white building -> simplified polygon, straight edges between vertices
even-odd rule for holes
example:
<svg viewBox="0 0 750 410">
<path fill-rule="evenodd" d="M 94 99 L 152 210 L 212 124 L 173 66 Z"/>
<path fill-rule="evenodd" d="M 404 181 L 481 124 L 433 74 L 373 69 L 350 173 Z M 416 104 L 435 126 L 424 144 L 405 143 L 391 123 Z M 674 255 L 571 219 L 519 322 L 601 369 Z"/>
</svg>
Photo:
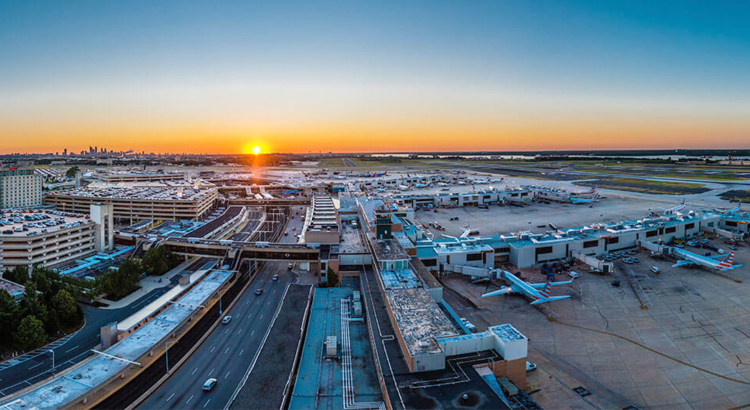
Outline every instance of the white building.
<svg viewBox="0 0 750 410">
<path fill-rule="evenodd" d="M 0 209 L 39 207 L 42 203 L 42 192 L 43 176 L 35 174 L 33 167 L 0 167 Z"/>
</svg>

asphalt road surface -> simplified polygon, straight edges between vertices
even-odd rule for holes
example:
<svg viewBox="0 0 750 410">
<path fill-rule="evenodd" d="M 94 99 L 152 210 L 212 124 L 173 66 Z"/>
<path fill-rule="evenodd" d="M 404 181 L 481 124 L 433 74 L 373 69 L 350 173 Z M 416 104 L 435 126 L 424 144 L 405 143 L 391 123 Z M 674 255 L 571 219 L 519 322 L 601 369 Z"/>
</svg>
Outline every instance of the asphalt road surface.
<svg viewBox="0 0 750 410">
<path fill-rule="evenodd" d="M 85 326 L 76 333 L 38 350 L 36 354 L 17 364 L 7 367 L 0 365 L 0 398 L 38 382 L 52 375 L 52 354 L 48 350 L 54 350 L 55 369 L 57 373 L 85 359 L 91 355 L 91 350 L 100 344 L 100 330 L 102 326 L 115 321 L 121 321 L 133 314 L 169 290 L 171 284 L 167 284 L 162 288 L 153 290 L 135 302 L 125 308 L 109 310 L 100 309 L 86 305 L 81 305 L 86 319 Z M 209 259 L 203 258 L 186 267 L 185 272 L 193 272 L 206 263 Z"/>
<path fill-rule="evenodd" d="M 269 329 L 277 309 L 283 297 L 286 286 L 295 280 L 295 276 L 288 270 L 286 262 L 268 262 L 259 272 L 246 292 L 241 296 L 230 312 L 224 314 L 233 316 L 230 323 L 220 325 L 179 369 L 174 372 L 167 382 L 141 405 L 140 409 L 221 409 L 226 405 L 247 371 L 253 364 Z M 203 392 L 202 387 L 207 378 L 215 378 L 219 381 L 211 392 Z M 263 288 L 264 292 L 260 295 L 255 294 L 256 288 Z M 277 281 L 271 280 L 274 274 L 280 275 Z"/>
</svg>

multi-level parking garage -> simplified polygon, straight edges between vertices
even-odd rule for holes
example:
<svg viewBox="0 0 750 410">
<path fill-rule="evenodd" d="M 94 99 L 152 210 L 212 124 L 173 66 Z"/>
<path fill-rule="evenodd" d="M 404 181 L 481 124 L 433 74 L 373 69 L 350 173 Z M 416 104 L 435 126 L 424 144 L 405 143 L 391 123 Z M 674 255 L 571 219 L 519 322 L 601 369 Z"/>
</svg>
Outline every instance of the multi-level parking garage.
<svg viewBox="0 0 750 410">
<path fill-rule="evenodd" d="M 191 220 L 198 219 L 207 213 L 214 205 L 218 196 L 217 188 L 210 186 L 199 186 L 171 184 L 167 185 L 123 188 L 117 187 L 91 188 L 82 188 L 71 191 L 52 192 L 45 196 L 42 202 L 46 205 L 54 205 L 57 210 L 69 212 L 87 213 L 91 204 L 100 203 L 112 203 L 115 218 L 133 221 L 144 220 Z"/>
</svg>

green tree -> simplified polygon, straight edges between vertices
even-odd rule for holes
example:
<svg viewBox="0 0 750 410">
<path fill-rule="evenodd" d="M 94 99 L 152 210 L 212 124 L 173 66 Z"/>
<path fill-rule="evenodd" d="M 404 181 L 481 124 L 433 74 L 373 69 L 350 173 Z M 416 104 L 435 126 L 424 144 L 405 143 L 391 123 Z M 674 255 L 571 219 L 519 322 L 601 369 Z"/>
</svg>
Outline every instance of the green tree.
<svg viewBox="0 0 750 410">
<path fill-rule="evenodd" d="M 179 256 L 172 253 L 164 246 L 158 246 L 149 249 L 145 254 L 143 258 L 143 265 L 144 269 L 148 275 L 157 276 L 163 275 L 173 268 L 180 264 Z"/>
<path fill-rule="evenodd" d="M 51 306 L 61 324 L 65 326 L 75 324 L 79 321 L 78 307 L 74 298 L 71 294 L 64 289 L 60 289 L 52 299 Z"/>
<path fill-rule="evenodd" d="M 338 286 L 338 275 L 329 267 L 327 270 L 327 287 L 334 287 Z"/>
<path fill-rule="evenodd" d="M 23 318 L 20 322 L 15 337 L 15 344 L 18 349 L 24 351 L 34 349 L 44 345 L 47 339 L 43 322 L 32 315 L 30 315 Z"/>
<path fill-rule="evenodd" d="M 23 285 L 29 280 L 29 274 L 27 266 L 17 266 L 12 269 L 6 270 L 4 274 L 3 273 L 3 278 L 16 283 Z"/>
<path fill-rule="evenodd" d="M 24 297 L 21 304 L 23 315 L 32 316 L 43 322 L 47 320 L 48 312 L 47 308 L 44 303 L 40 298 L 37 289 L 36 284 L 30 281 L 28 281 L 25 287 Z"/>
<path fill-rule="evenodd" d="M 79 167 L 77 166 L 73 166 L 66 171 L 66 177 L 69 178 L 74 178 L 77 172 L 79 172 Z"/>
<path fill-rule="evenodd" d="M 0 345 L 10 347 L 13 341 L 12 334 L 17 328 L 20 315 L 20 308 L 12 296 L 4 289 L 0 289 Z"/>
</svg>

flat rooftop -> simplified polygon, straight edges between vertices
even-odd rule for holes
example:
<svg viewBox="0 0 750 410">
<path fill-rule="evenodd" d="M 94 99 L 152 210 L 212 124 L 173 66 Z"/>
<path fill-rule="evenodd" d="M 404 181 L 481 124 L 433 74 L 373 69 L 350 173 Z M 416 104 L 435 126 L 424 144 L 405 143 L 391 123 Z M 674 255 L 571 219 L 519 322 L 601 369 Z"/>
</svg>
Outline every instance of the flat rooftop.
<svg viewBox="0 0 750 410">
<path fill-rule="evenodd" d="M 332 409 L 343 409 L 343 386 L 342 381 L 343 371 L 340 361 L 325 358 L 325 341 L 327 336 L 336 336 L 339 343 L 343 342 L 341 324 L 341 300 L 352 297 L 354 289 L 348 288 L 317 288 L 315 293 L 310 313 L 310 317 L 299 367 L 289 408 L 297 410 Z M 377 377 L 375 365 L 367 330 L 367 326 L 364 322 L 350 321 L 349 326 L 349 342 L 352 359 L 352 381 L 356 402 L 377 402 L 383 400 Z M 340 347 L 337 352 L 341 354 Z"/>
<path fill-rule="evenodd" d="M 441 337 L 454 336 L 462 334 L 440 308 L 435 301 L 423 287 L 414 289 L 405 289 L 389 290 L 385 292 L 404 341 L 412 357 L 423 355 L 439 353 L 442 351 L 436 339 Z"/>
<path fill-rule="evenodd" d="M 131 364 L 119 360 L 99 355 L 95 355 L 73 368 L 59 374 L 56 378 L 18 396 L 8 403 L 0 403 L 5 409 L 20 410 L 34 408 L 40 410 L 52 410 L 78 399 Z M 200 305 L 230 277 L 230 272 L 214 271 L 179 300 L 180 304 L 173 304 L 158 316 L 134 332 L 105 351 L 106 354 L 127 360 L 134 361 L 146 353 L 157 343 L 166 337 Z"/>
<path fill-rule="evenodd" d="M 191 201 L 200 199 L 207 195 L 211 192 L 216 191 L 216 187 L 209 187 L 205 186 L 199 187 L 192 185 L 180 184 L 166 182 L 162 183 L 154 183 L 121 187 L 101 186 L 93 184 L 88 187 L 57 193 L 51 193 L 50 196 L 69 196 L 87 198 L 118 199 L 151 200 Z"/>
<path fill-rule="evenodd" d="M 341 231 L 341 237 L 338 250 L 338 254 L 356 254 L 367 253 L 368 251 L 358 231 L 350 225 L 344 224 Z"/>
<path fill-rule="evenodd" d="M 410 257 L 396 239 L 381 239 L 372 241 L 372 243 L 376 257 L 379 261 L 392 260 L 399 260 L 410 259 Z"/>
<path fill-rule="evenodd" d="M 0 277 L 0 290 L 4 290 L 8 292 L 8 293 L 12 295 L 20 293 L 23 293 L 25 288 L 21 285 L 7 280 Z"/>
<path fill-rule="evenodd" d="M 400 269 L 398 270 L 381 270 L 380 273 L 385 289 L 389 290 L 396 289 L 412 289 L 422 287 L 422 284 L 414 272 L 410 269 Z"/>
<path fill-rule="evenodd" d="M 52 232 L 84 225 L 93 224 L 88 216 L 60 211 L 45 211 L 37 210 L 35 211 L 0 211 L 0 238 L 15 237 L 26 237 L 35 236 L 43 233 Z"/>
</svg>

